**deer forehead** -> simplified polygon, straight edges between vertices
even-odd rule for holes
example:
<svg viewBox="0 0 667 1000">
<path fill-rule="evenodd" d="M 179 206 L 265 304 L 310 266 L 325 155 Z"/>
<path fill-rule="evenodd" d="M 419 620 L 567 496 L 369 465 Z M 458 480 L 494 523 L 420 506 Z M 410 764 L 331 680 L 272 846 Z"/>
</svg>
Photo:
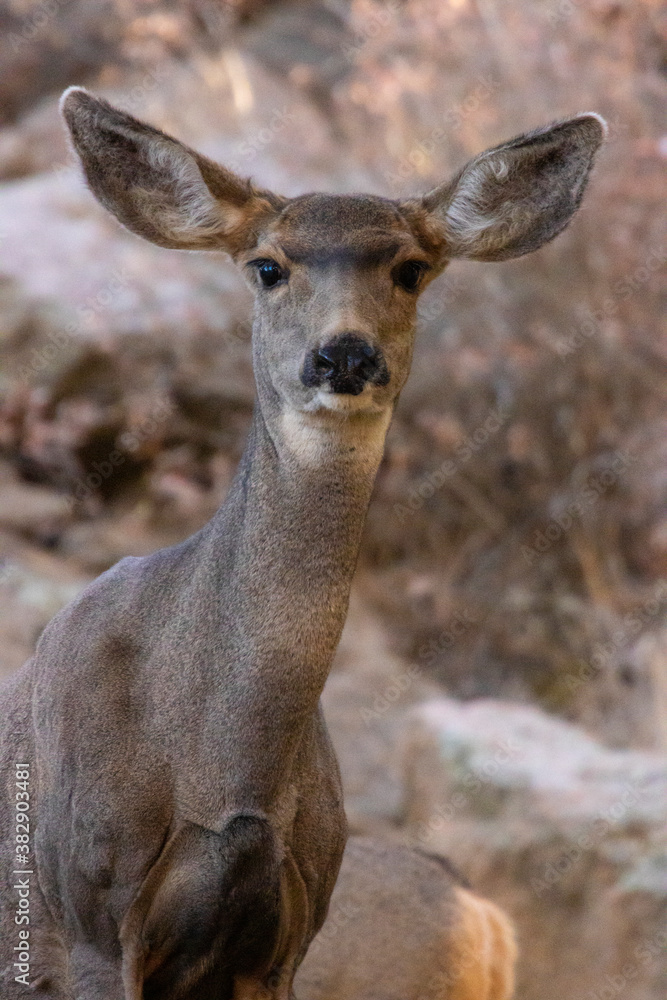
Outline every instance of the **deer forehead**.
<svg viewBox="0 0 667 1000">
<path fill-rule="evenodd" d="M 379 196 L 361 194 L 341 195 L 322 193 L 313 193 L 294 198 L 287 204 L 280 217 L 280 225 L 288 231 L 306 234 L 313 231 L 330 234 L 331 238 L 338 239 L 351 230 L 372 228 L 401 231 L 408 228 L 396 202 Z"/>
<path fill-rule="evenodd" d="M 404 216 L 397 203 L 373 195 L 342 195 L 312 194 L 296 198 L 289 202 L 266 234 L 267 243 L 295 263 L 316 266 L 343 264 L 360 267 L 387 264 L 399 254 L 423 257 L 431 249 L 420 237 L 419 229 Z"/>
</svg>

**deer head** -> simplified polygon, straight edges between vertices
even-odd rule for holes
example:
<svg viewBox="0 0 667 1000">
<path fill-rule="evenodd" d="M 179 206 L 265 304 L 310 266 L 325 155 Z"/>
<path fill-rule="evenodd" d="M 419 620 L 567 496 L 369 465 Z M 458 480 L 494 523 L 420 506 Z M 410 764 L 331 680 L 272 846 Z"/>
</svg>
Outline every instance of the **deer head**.
<svg viewBox="0 0 667 1000">
<path fill-rule="evenodd" d="M 63 95 L 62 109 L 91 189 L 104 206 L 133 232 L 163 247 L 190 250 L 224 250 L 237 262 L 255 295 L 253 350 L 259 402 L 269 425 L 288 412 L 302 420 L 390 413 L 410 370 L 418 296 L 454 257 L 490 262 L 505 260 L 536 250 L 559 233 L 568 223 L 580 203 L 593 159 L 607 128 L 598 114 L 585 114 L 527 133 L 476 156 L 452 179 L 422 197 L 402 201 L 367 195 L 310 194 L 288 199 L 256 187 L 169 136 L 75 87 Z"/>
</svg>

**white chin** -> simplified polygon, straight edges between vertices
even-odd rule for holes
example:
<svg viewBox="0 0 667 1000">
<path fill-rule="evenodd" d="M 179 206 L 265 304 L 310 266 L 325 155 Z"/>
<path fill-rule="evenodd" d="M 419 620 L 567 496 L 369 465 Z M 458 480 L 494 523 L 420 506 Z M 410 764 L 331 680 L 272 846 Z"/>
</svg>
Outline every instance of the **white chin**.
<svg viewBox="0 0 667 1000">
<path fill-rule="evenodd" d="M 335 393 L 325 389 L 319 389 L 314 396 L 307 408 L 310 412 L 325 410 L 346 413 L 379 411 L 381 408 L 373 398 L 372 386 L 368 385 L 358 395 Z"/>
</svg>

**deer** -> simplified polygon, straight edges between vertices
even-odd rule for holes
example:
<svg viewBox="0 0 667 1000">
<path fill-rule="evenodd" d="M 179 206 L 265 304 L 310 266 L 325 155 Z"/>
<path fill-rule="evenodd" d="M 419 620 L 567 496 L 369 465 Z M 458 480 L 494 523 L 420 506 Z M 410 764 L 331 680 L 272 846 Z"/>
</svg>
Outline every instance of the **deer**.
<svg viewBox="0 0 667 1000">
<path fill-rule="evenodd" d="M 368 836 L 349 837 L 325 924 L 313 941 L 295 976 L 296 995 L 313 1000 L 468 1000 L 511 1000 L 514 991 L 517 948 L 513 924 L 499 906 L 472 891 L 468 882 L 446 858 L 400 842 Z"/>
<path fill-rule="evenodd" d="M 126 557 L 95 580 L 46 626 L 33 656 L 2 692 L 2 871 L 16 869 L 14 766 L 30 764 L 31 881 L 30 982 L 36 995 L 56 1000 L 285 1000 L 293 996 L 294 974 L 326 915 L 343 854 L 347 832 L 340 777 L 319 702 L 343 627 L 366 514 L 392 413 L 411 366 L 418 296 L 454 257 L 497 262 L 533 251 L 563 230 L 579 205 L 605 126 L 598 114 L 586 113 L 519 136 L 475 157 L 453 178 L 424 196 L 401 200 L 372 195 L 314 193 L 288 198 L 261 188 L 84 89 L 67 89 L 60 106 L 91 193 L 131 232 L 169 250 L 225 252 L 237 264 L 254 294 L 252 349 L 256 402 L 243 456 L 224 503 L 206 526 L 184 542 L 142 558 Z M 10 879 L 1 891 L 3 999 L 23 995 L 14 968 L 16 891 Z"/>
</svg>

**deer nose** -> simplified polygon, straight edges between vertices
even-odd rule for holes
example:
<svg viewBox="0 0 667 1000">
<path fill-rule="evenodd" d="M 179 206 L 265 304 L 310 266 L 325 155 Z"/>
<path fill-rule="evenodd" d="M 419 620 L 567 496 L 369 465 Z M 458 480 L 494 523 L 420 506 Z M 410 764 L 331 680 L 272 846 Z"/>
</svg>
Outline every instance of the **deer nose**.
<svg viewBox="0 0 667 1000">
<path fill-rule="evenodd" d="M 356 395 L 362 392 L 367 382 L 379 385 L 386 385 L 389 380 L 388 370 L 381 350 L 371 345 L 366 340 L 354 333 L 346 333 L 333 338 L 320 348 L 314 349 L 307 355 L 301 379 L 304 385 L 314 387 L 329 383 L 333 392 Z"/>
</svg>

